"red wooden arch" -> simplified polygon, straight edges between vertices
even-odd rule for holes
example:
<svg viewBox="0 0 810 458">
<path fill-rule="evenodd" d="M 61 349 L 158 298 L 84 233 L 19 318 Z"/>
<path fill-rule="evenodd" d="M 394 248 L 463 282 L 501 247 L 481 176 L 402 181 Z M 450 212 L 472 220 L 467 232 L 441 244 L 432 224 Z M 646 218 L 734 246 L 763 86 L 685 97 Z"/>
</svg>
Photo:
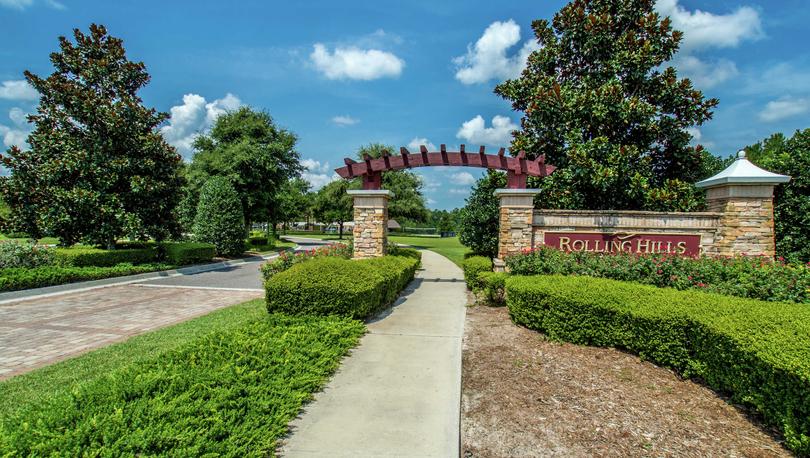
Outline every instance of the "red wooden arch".
<svg viewBox="0 0 810 458">
<path fill-rule="evenodd" d="M 497 154 L 486 154 L 484 145 L 480 147 L 477 153 L 466 153 L 464 144 L 460 145 L 460 152 L 451 152 L 446 150 L 446 145 L 442 144 L 439 152 L 429 152 L 424 145 L 420 146 L 420 152 L 415 154 L 410 153 L 407 148 L 401 147 L 399 156 L 392 155 L 387 151 L 383 151 L 383 156 L 374 160 L 366 154 L 362 162 L 357 162 L 349 158 L 344 159 L 346 166 L 334 170 L 344 179 L 362 177 L 364 190 L 381 189 L 382 175 L 384 171 L 405 169 L 414 167 L 433 166 L 464 166 L 503 170 L 507 170 L 507 188 L 520 189 L 526 188 L 527 176 L 545 177 L 555 170 L 555 166 L 545 164 L 545 154 L 534 160 L 527 160 L 523 150 L 516 157 L 506 156 L 504 148 L 500 148 Z"/>
</svg>

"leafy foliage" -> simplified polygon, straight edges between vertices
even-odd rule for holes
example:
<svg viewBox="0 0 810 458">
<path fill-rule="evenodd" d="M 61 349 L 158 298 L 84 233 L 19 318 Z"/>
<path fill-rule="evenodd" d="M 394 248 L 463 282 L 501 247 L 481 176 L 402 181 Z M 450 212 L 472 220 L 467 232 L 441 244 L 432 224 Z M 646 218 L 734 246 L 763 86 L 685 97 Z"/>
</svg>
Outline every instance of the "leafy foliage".
<svg viewBox="0 0 810 458">
<path fill-rule="evenodd" d="M 244 241 L 245 225 L 239 196 L 226 178 L 222 177 L 211 177 L 202 187 L 197 208 L 194 226 L 194 237 L 196 241 L 210 243 L 216 246 L 217 254 L 223 256 L 237 256 L 244 251 Z"/>
<path fill-rule="evenodd" d="M 523 150 L 532 158 L 545 153 L 547 162 L 559 167 L 550 177 L 539 180 L 538 187 L 543 190 L 534 201 L 542 208 L 602 209 L 690 210 L 698 209 L 703 203 L 692 183 L 706 176 L 703 162 L 711 156 L 700 147 L 691 147 L 688 129 L 709 120 L 718 100 L 705 98 L 688 79 L 679 79 L 674 68 L 664 66 L 677 51 L 683 34 L 672 29 L 669 18 L 661 19 L 654 9 L 654 0 L 574 0 L 562 8 L 551 21 L 537 20 L 531 23 L 540 49 L 532 53 L 521 76 L 498 85 L 494 92 L 512 103 L 514 109 L 522 112 L 521 129 L 515 133 L 511 151 Z"/>
<path fill-rule="evenodd" d="M 473 252 L 490 257 L 496 256 L 498 249 L 499 219 L 499 200 L 494 194 L 494 190 L 506 187 L 506 177 L 504 173 L 488 170 L 488 173 L 476 182 L 469 197 L 467 198 L 465 207 L 461 210 L 459 218 L 459 238 L 462 244 L 470 248 Z"/>
<path fill-rule="evenodd" d="M 353 220 L 353 202 L 351 197 L 345 192 L 354 185 L 346 180 L 335 180 L 322 187 L 318 192 L 315 198 L 314 209 L 314 213 L 317 219 L 324 223 L 334 223 L 338 224 L 339 230 L 339 238 L 343 239 L 344 222 Z"/>
<path fill-rule="evenodd" d="M 267 281 L 275 275 L 288 269 L 294 265 L 308 260 L 323 257 L 337 257 L 349 260 L 352 256 L 352 246 L 344 244 L 331 244 L 317 249 L 293 253 L 283 252 L 276 258 L 265 263 L 260 267 L 264 280 Z"/>
<path fill-rule="evenodd" d="M 172 265 L 156 263 L 134 265 L 127 262 L 113 266 L 103 267 L 90 266 L 86 267 L 60 266 L 47 265 L 30 268 L 26 267 L 0 269 L 0 291 L 11 291 L 57 285 L 75 282 L 108 278 L 171 269 Z"/>
<path fill-rule="evenodd" d="M 182 242 L 164 243 L 160 245 L 161 256 L 169 263 L 174 265 L 181 266 L 212 261 L 216 253 L 216 246 L 208 243 Z"/>
<path fill-rule="evenodd" d="M 461 265 L 467 287 L 471 290 L 477 289 L 480 285 L 478 278 L 479 274 L 483 272 L 491 272 L 493 268 L 493 262 L 489 257 L 479 256 L 470 256 L 463 260 Z"/>
<path fill-rule="evenodd" d="M 54 250 L 46 247 L 38 246 L 34 241 L 2 241 L 0 244 L 0 269 L 21 267 L 22 268 L 30 268 L 52 264 L 55 258 Z"/>
<path fill-rule="evenodd" d="M 791 182 L 775 186 L 774 207 L 776 250 L 778 255 L 790 260 L 805 262 L 810 262 L 810 128 L 797 132 L 789 139 L 779 132 L 761 142 L 745 148 L 749 159 L 761 167 L 773 172 L 792 176 Z"/>
<path fill-rule="evenodd" d="M 281 312 L 294 315 L 337 315 L 361 319 L 369 316 L 391 303 L 414 276 L 419 261 L 413 257 L 387 256 L 378 258 L 355 261 L 332 256 L 323 256 L 296 264 L 287 270 L 273 275 L 265 284 L 267 307 L 270 312 Z"/>
<path fill-rule="evenodd" d="M 36 238 L 47 232 L 58 237 L 63 245 L 68 246 L 80 241 L 111 247 L 122 234 L 137 238 L 151 237 L 159 240 L 179 232 L 174 216 L 182 180 L 179 174 L 181 158 L 155 129 L 169 115 L 144 107 L 137 93 L 150 79 L 143 63 L 128 60 L 121 40 L 110 36 L 103 26 L 92 24 L 88 35 L 74 29 L 75 44 L 64 37 L 59 37 L 60 51 L 50 55 L 55 71 L 46 79 L 25 71 L 26 80 L 41 94 L 37 112 L 27 119 L 37 125 L 27 140 L 32 148 L 26 152 L 15 146 L 2 156 L 2 164 L 12 172 L 10 176 L 0 178 L 0 192 L 14 215 L 11 222 Z"/>
<path fill-rule="evenodd" d="M 295 149 L 296 135 L 277 126 L 268 113 L 242 107 L 234 111 L 219 116 L 208 134 L 197 137 L 194 144 L 195 152 L 187 174 L 193 191 L 199 191 L 210 177 L 222 177 L 228 180 L 237 192 L 245 222 L 249 226 L 252 221 L 267 220 L 278 221 L 280 217 L 275 204 L 279 192 L 287 181 L 300 174 L 299 154 Z"/>
<path fill-rule="evenodd" d="M 768 301 L 784 301 L 810 303 L 810 265 L 787 264 L 763 258 L 744 257 L 726 258 L 688 258 L 662 254 L 642 254 L 622 253 L 614 254 L 579 252 L 568 253 L 548 247 L 541 248 L 506 258 L 506 264 L 510 272 L 517 275 L 558 274 L 591 276 L 643 283 L 682 290 L 692 289 Z"/>
<path fill-rule="evenodd" d="M 69 389 L 17 399 L 16 403 L 25 402 L 24 408 L 4 409 L 0 417 L 0 454 L 12 456 L 50 455 L 137 456 L 269 456 L 274 454 L 276 441 L 287 433 L 287 425 L 297 414 L 300 408 L 336 369 L 342 356 L 357 343 L 364 330 L 362 322 L 335 317 L 292 317 L 276 314 L 257 313 L 261 303 L 255 300 L 246 311 L 236 307 L 219 312 L 216 317 L 204 317 L 179 326 L 186 331 L 185 335 L 168 328 L 155 334 L 169 336 L 144 358 L 136 351 L 112 365 L 101 362 L 104 372 L 100 374 L 91 370 L 87 376 L 69 380 Z M 114 354 L 142 344 L 150 336 L 142 336 L 139 340 L 100 351 Z M 93 352 L 68 362 L 68 368 L 95 356 Z M 62 374 L 51 371 L 51 378 L 56 379 Z"/>
<path fill-rule="evenodd" d="M 152 246 L 140 248 L 107 250 L 88 247 L 81 247 L 78 246 L 69 248 L 58 248 L 56 251 L 56 264 L 63 266 L 82 267 L 111 267 L 122 263 L 137 264 L 151 263 L 156 262 L 159 256 L 157 246 Z"/>
<path fill-rule="evenodd" d="M 552 339 L 590 345 L 615 347 L 626 350 L 700 380 L 715 389 L 731 394 L 732 401 L 753 407 L 771 424 L 779 428 L 785 436 L 787 446 L 801 456 L 810 455 L 810 404 L 807 397 L 810 387 L 810 308 L 803 304 L 776 304 L 692 291 L 680 291 L 598 278 L 555 276 L 512 276 L 506 280 L 506 296 L 510 314 L 515 323 L 543 332 Z"/>
</svg>

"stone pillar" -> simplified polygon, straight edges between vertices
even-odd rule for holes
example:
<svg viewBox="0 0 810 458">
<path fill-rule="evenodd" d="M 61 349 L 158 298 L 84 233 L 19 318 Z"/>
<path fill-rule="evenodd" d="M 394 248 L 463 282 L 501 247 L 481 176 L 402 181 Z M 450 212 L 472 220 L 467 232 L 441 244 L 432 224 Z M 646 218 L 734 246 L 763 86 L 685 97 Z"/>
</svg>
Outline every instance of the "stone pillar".
<svg viewBox="0 0 810 458">
<path fill-rule="evenodd" d="M 789 181 L 790 177 L 769 172 L 759 168 L 746 159 L 744 151 L 740 151 L 737 160 L 724 171 L 706 180 L 700 182 L 695 185 L 706 190 L 707 207 L 709 211 L 721 213 L 717 235 L 714 245 L 717 254 L 721 256 L 748 255 L 773 257 L 775 253 L 774 218 L 773 211 L 773 191 L 775 185 Z"/>
<path fill-rule="evenodd" d="M 379 257 L 385 255 L 387 240 L 388 206 L 388 199 L 394 195 L 389 190 L 350 190 L 346 192 L 353 197 L 354 215 L 353 242 L 353 259 L 361 259 Z"/>
<path fill-rule="evenodd" d="M 536 189 L 497 189 L 494 194 L 498 197 L 500 202 L 499 221 L 498 255 L 494 262 L 496 271 L 503 270 L 503 260 L 508 256 L 521 253 L 525 249 L 533 248 L 533 227 L 532 229 L 534 207 L 533 198 L 540 191 Z"/>
</svg>

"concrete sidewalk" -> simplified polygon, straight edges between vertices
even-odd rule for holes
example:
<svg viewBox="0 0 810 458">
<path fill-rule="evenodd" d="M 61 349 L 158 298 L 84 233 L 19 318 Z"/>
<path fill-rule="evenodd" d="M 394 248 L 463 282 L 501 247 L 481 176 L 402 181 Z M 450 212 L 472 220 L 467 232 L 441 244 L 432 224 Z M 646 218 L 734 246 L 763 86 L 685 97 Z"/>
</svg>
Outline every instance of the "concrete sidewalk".
<svg viewBox="0 0 810 458">
<path fill-rule="evenodd" d="M 292 432 L 280 450 L 284 457 L 371 457 L 386 456 L 454 457 L 459 455 L 460 389 L 461 383 L 461 347 L 465 314 L 466 292 L 462 271 L 448 259 L 430 251 L 422 251 L 422 269 L 393 307 L 369 322 L 369 331 L 326 387 L 292 424 Z"/>
</svg>

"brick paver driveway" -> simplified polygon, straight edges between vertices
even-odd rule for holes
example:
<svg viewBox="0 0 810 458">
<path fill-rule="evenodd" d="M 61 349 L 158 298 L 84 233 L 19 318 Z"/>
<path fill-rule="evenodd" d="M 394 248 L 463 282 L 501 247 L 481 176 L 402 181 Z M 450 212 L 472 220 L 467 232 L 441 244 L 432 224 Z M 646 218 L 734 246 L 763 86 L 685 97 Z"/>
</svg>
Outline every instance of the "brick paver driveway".
<svg viewBox="0 0 810 458">
<path fill-rule="evenodd" d="M 157 287 L 137 283 L 16 301 L 0 305 L 0 379 L 26 372 L 135 335 L 186 320 L 226 306 L 263 296 L 261 290 L 235 290 L 186 287 Z"/>
</svg>

